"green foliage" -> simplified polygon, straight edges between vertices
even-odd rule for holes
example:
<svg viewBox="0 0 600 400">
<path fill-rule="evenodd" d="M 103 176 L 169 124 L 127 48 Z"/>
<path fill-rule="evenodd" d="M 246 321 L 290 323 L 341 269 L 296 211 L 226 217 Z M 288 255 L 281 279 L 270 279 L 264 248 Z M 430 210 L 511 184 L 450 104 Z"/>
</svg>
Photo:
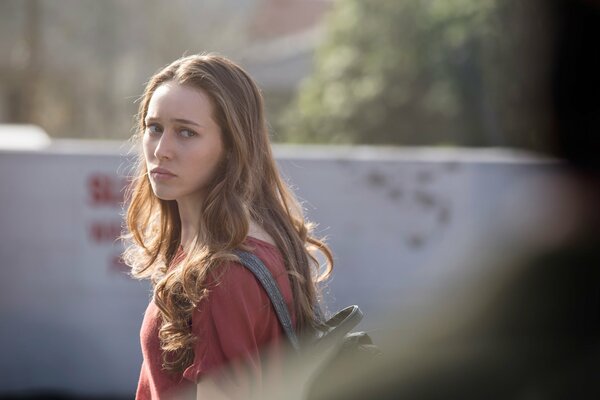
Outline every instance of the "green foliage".
<svg viewBox="0 0 600 400">
<path fill-rule="evenodd" d="M 497 89 L 503 82 L 494 80 L 498 73 L 493 56 L 500 47 L 498 38 L 504 33 L 498 15 L 499 9 L 497 0 L 345 0 L 337 2 L 328 20 L 329 31 L 325 43 L 317 50 L 314 74 L 302 85 L 295 103 L 287 111 L 281 124 L 285 127 L 284 138 L 289 141 L 310 142 L 385 144 L 450 144 L 473 145 L 500 144 L 497 105 L 503 101 Z"/>
</svg>

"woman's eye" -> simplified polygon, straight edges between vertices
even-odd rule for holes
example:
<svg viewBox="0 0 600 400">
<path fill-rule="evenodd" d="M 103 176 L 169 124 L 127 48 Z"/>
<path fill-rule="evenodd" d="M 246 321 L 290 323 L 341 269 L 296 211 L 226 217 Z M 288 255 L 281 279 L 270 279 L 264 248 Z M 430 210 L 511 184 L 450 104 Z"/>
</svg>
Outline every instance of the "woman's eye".
<svg viewBox="0 0 600 400">
<path fill-rule="evenodd" d="M 148 124 L 146 130 L 151 134 L 156 134 L 161 133 L 161 130 L 159 126 L 155 124 Z"/>
<path fill-rule="evenodd" d="M 179 132 L 182 137 L 189 138 L 193 137 L 197 135 L 196 132 L 193 131 L 188 129 L 183 129 Z"/>
</svg>

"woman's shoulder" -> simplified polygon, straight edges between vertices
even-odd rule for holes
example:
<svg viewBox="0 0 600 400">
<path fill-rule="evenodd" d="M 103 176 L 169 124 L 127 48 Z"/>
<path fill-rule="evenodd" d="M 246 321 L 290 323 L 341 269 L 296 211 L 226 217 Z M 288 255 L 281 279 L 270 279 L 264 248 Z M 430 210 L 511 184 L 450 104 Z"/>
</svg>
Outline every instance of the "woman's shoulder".
<svg viewBox="0 0 600 400">
<path fill-rule="evenodd" d="M 271 303 L 262 285 L 252 271 L 237 261 L 226 261 L 212 270 L 209 274 L 207 282 L 208 295 L 203 306 L 211 309 L 213 314 L 223 314 L 221 308 L 225 307 L 229 311 L 225 314 L 234 315 L 233 308 L 243 309 L 245 314 L 253 314 L 253 310 L 262 310 Z M 280 252 L 276 246 L 255 238 L 248 238 L 244 243 L 248 249 L 260 259 L 269 270 L 277 283 L 286 301 L 291 301 L 291 289 Z"/>
<path fill-rule="evenodd" d="M 265 240 L 252 236 L 248 236 L 246 239 L 245 244 L 250 250 L 254 254 L 261 260 L 270 271 L 272 275 L 276 278 L 281 274 L 286 272 L 284 258 L 278 247 L 274 244 Z"/>
<path fill-rule="evenodd" d="M 272 236 L 268 233 L 266 231 L 263 227 L 254 221 L 250 221 L 248 233 L 247 240 L 256 240 L 260 242 L 269 244 L 273 246 L 276 246 L 275 242 Z"/>
<path fill-rule="evenodd" d="M 229 261 L 224 263 L 213 272 L 211 280 L 219 287 L 219 291 L 226 293 L 239 292 L 263 292 L 262 286 L 255 276 L 253 272 L 237 261 Z M 283 292 L 287 292 L 289 287 L 284 260 L 282 254 L 275 245 L 254 237 L 248 236 L 244 242 L 246 249 L 258 257 L 267 268 L 280 287 Z"/>
</svg>

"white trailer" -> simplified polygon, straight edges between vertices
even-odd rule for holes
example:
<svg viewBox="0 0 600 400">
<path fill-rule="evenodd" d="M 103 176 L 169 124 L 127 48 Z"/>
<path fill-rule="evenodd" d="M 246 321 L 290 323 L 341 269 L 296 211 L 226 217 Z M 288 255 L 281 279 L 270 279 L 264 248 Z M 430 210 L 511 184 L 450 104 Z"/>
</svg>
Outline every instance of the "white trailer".
<svg viewBox="0 0 600 400">
<path fill-rule="evenodd" d="M 132 280 L 119 259 L 123 246 L 116 239 L 122 227 L 122 194 L 132 160 L 127 143 L 114 142 L 48 140 L 31 136 L 23 143 L 5 140 L 16 127 L 0 129 L 0 394 L 52 390 L 84 396 L 130 396 L 135 392 L 141 360 L 138 332 L 150 294 L 149 283 Z M 458 149 L 276 146 L 275 153 L 282 170 L 304 205 L 309 217 L 319 223 L 318 233 L 327 237 L 336 255 L 337 267 L 326 294 L 330 311 L 348 304 L 359 304 L 366 314 L 363 329 L 378 329 L 378 317 L 407 304 L 413 304 L 443 283 L 466 272 L 474 249 L 503 237 L 517 238 L 543 217 L 543 192 L 530 189 L 533 183 L 547 182 L 555 168 L 553 163 L 505 150 L 472 150 Z"/>
</svg>

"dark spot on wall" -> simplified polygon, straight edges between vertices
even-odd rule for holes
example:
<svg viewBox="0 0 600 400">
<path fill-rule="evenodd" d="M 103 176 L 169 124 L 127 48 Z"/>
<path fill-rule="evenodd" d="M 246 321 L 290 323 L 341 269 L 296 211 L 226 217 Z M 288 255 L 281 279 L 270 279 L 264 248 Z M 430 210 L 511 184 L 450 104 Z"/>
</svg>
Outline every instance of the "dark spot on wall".
<svg viewBox="0 0 600 400">
<path fill-rule="evenodd" d="M 350 167 L 352 164 L 350 160 L 342 158 L 335 160 L 337 164 L 338 164 L 343 167 Z"/>
<path fill-rule="evenodd" d="M 423 237 L 421 235 L 417 234 L 413 234 L 407 238 L 407 245 L 412 248 L 416 249 L 420 248 L 424 245 L 425 241 Z"/>
<path fill-rule="evenodd" d="M 402 190 L 399 188 L 392 188 L 388 193 L 389 198 L 394 201 L 398 201 L 401 200 L 404 194 Z"/>
<path fill-rule="evenodd" d="M 461 168 L 461 164 L 457 161 L 450 161 L 443 164 L 443 169 L 448 172 L 453 173 L 459 171 Z"/>
<path fill-rule="evenodd" d="M 367 176 L 366 178 L 369 185 L 375 187 L 381 187 L 386 185 L 387 181 L 387 180 L 386 176 L 382 173 L 378 171 L 371 171 Z"/>
<path fill-rule="evenodd" d="M 445 225 L 449 223 L 451 218 L 451 211 L 449 207 L 445 206 L 444 206 L 440 208 L 438 215 L 438 221 L 441 225 Z"/>
<path fill-rule="evenodd" d="M 416 191 L 414 194 L 414 198 L 418 204 L 424 207 L 425 208 L 431 208 L 435 206 L 437 202 L 436 196 L 428 192 L 422 191 Z"/>
<path fill-rule="evenodd" d="M 422 170 L 417 172 L 416 177 L 417 182 L 423 184 L 431 183 L 434 179 L 434 174 L 432 171 L 426 170 Z"/>
</svg>

